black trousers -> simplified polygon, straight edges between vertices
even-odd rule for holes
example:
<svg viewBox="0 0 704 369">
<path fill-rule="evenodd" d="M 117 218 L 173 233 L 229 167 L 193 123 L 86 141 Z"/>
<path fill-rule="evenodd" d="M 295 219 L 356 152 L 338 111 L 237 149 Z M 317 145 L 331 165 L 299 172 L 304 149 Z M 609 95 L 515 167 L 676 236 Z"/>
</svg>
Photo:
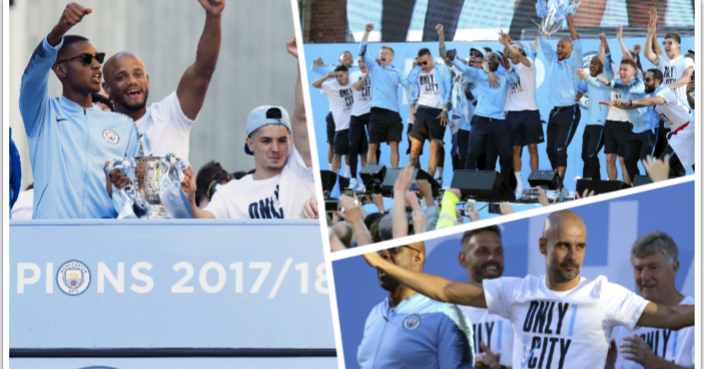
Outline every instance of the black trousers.
<svg viewBox="0 0 704 369">
<path fill-rule="evenodd" d="M 473 169 L 472 164 L 476 162 L 479 156 L 486 151 L 487 145 L 491 144 L 495 145 L 499 155 L 501 171 L 502 176 L 514 186 L 515 181 L 510 181 L 513 176 L 513 155 L 511 137 L 508 128 L 508 123 L 504 120 L 495 119 L 482 117 L 475 115 L 472 120 L 472 128 L 469 139 L 469 149 L 465 163 L 465 169 Z M 486 166 L 489 167 L 489 162 Z"/>
<path fill-rule="evenodd" d="M 638 162 L 651 154 L 654 144 L 654 134 L 649 130 L 646 131 L 638 134 L 633 132 L 629 133 L 626 142 L 626 151 L 624 159 L 627 171 L 632 183 L 633 183 L 636 175 L 641 175 L 638 166 Z"/>
<path fill-rule="evenodd" d="M 652 156 L 656 158 L 662 158 L 665 150 L 668 145 L 668 136 L 671 131 L 665 124 L 663 120 L 660 120 L 656 129 L 654 140 L 654 146 Z"/>
<path fill-rule="evenodd" d="M 358 116 L 351 116 L 349 130 L 349 138 L 348 155 L 351 174 L 351 178 L 356 178 L 358 165 L 358 155 L 362 154 L 366 155 L 368 148 L 368 144 L 366 127 L 369 123 L 369 113 Z"/>
<path fill-rule="evenodd" d="M 603 137 L 604 131 L 604 127 L 599 125 L 586 125 L 583 136 L 582 153 L 582 158 L 584 163 L 583 172 L 583 178 L 588 178 L 594 180 L 601 180 L 600 164 L 598 154 L 604 145 L 604 141 Z"/>
<path fill-rule="evenodd" d="M 572 106 L 559 109 L 555 107 L 549 114 L 549 121 L 547 127 L 547 146 L 546 150 L 553 170 L 558 168 L 567 166 L 567 149 L 573 138 L 581 117 L 581 110 L 578 104 Z"/>
</svg>

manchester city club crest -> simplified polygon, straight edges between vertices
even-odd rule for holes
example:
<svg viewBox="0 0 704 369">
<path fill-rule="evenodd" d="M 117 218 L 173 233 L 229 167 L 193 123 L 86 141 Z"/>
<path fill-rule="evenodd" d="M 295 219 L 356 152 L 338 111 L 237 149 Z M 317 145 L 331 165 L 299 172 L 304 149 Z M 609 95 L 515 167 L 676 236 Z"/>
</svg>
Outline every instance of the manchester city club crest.
<svg viewBox="0 0 704 369">
<path fill-rule="evenodd" d="M 407 317 L 406 317 L 403 322 L 403 327 L 407 330 L 413 330 L 419 327 L 421 323 L 421 318 L 417 315 L 411 315 Z"/>
<path fill-rule="evenodd" d="M 76 260 L 71 260 L 66 262 L 58 269 L 56 277 L 56 283 L 61 290 L 68 295 L 73 296 L 79 295 L 85 291 L 89 286 L 91 281 L 91 277 L 89 269 L 83 262 Z"/>
<path fill-rule="evenodd" d="M 109 129 L 105 129 L 102 134 L 105 139 L 111 144 L 115 145 L 119 142 L 119 138 L 118 134 L 114 131 Z"/>
</svg>

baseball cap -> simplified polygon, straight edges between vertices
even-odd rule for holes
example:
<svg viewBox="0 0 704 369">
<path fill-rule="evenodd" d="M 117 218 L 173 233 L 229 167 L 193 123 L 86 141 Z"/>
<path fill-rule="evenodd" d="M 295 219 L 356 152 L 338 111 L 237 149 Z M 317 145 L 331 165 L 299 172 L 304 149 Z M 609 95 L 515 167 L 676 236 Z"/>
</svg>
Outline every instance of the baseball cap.
<svg viewBox="0 0 704 369">
<path fill-rule="evenodd" d="M 695 55 L 695 51 L 693 50 L 688 50 L 688 53 L 691 54 Z"/>
<path fill-rule="evenodd" d="M 249 137 L 253 132 L 262 127 L 267 125 L 276 124 L 284 125 L 290 133 L 291 131 L 289 116 L 286 110 L 280 106 L 270 106 L 266 105 L 264 106 L 260 106 L 251 111 L 247 120 L 247 136 Z M 253 155 L 245 142 L 244 151 L 249 155 Z"/>
<path fill-rule="evenodd" d="M 520 42 L 517 41 L 513 41 L 509 43 L 509 45 L 517 48 L 523 52 L 524 54 L 526 53 L 524 45 Z"/>
</svg>

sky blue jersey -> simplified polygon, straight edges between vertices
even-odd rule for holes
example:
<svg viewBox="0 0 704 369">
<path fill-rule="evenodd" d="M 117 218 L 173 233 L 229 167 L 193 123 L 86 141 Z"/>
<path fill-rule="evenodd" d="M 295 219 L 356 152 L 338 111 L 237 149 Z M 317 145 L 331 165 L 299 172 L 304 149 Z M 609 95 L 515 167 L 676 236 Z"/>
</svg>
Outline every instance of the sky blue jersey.
<svg viewBox="0 0 704 369">
<path fill-rule="evenodd" d="M 363 55 L 364 61 L 367 67 L 371 79 L 372 99 L 372 107 L 382 108 L 399 113 L 398 96 L 398 87 L 401 85 L 408 90 L 409 88 L 409 82 L 404 73 L 400 70 L 390 65 L 386 67 L 379 65 L 367 52 L 367 42 L 360 43 L 360 55 Z"/>
</svg>

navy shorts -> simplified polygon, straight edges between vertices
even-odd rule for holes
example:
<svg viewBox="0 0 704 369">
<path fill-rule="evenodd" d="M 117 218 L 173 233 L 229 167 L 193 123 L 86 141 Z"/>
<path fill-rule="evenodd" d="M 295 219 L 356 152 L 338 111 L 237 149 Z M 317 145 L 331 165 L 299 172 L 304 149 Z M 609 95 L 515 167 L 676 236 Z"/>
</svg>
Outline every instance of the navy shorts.
<svg viewBox="0 0 704 369">
<path fill-rule="evenodd" d="M 632 129 L 632 125 L 628 122 L 607 120 L 605 123 L 604 132 L 604 152 L 607 154 L 616 154 L 621 157 L 625 157 L 626 151 L 626 145 L 627 139 Z"/>
<path fill-rule="evenodd" d="M 348 155 L 349 147 L 349 129 L 343 129 L 345 130 L 336 131 L 334 137 L 333 153 L 339 155 Z"/>
<path fill-rule="evenodd" d="M 326 117 L 326 123 L 327 143 L 333 146 L 335 134 L 335 125 L 333 115 L 330 111 Z"/>
<path fill-rule="evenodd" d="M 442 109 L 438 109 L 422 106 L 418 106 L 415 116 L 415 122 L 413 126 L 413 130 L 409 133 L 409 136 L 421 142 L 436 139 L 442 142 L 445 136 L 446 126 L 441 126 L 438 116 L 442 113 Z"/>
<path fill-rule="evenodd" d="M 402 140 L 403 130 L 403 126 L 402 119 L 398 112 L 380 108 L 372 107 L 370 113 L 369 144 L 379 144 L 383 142 L 399 142 Z"/>
<path fill-rule="evenodd" d="M 512 146 L 525 146 L 531 144 L 537 144 L 545 142 L 543 129 L 539 111 L 510 111 L 506 114 L 506 118 L 511 134 Z"/>
</svg>

